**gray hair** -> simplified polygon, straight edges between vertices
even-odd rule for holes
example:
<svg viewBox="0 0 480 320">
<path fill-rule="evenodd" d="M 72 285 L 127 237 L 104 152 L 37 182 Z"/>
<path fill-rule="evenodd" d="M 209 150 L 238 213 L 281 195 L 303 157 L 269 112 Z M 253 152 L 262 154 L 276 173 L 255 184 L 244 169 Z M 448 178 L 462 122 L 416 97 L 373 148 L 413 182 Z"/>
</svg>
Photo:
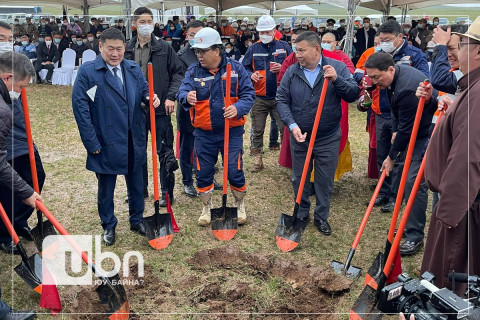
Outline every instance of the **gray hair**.
<svg viewBox="0 0 480 320">
<path fill-rule="evenodd" d="M 334 40 L 335 41 L 336 41 L 336 37 L 333 33 L 329 32 L 327 33 L 325 33 L 322 37 L 322 39 L 326 36 L 332 37 Z"/>
<path fill-rule="evenodd" d="M 16 78 L 20 79 L 20 82 L 24 80 L 28 77 L 33 77 L 35 74 L 35 70 L 29 58 L 25 55 L 20 53 L 14 52 L 5 52 L 0 54 L 0 74 L 7 73 L 13 73 Z"/>
</svg>

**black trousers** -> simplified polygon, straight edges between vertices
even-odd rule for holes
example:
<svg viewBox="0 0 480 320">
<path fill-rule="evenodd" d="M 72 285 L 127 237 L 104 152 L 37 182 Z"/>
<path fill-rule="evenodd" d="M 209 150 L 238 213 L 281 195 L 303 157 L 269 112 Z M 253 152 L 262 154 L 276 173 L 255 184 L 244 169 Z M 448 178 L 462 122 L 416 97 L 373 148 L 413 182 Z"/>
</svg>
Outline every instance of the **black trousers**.
<svg viewBox="0 0 480 320">
<path fill-rule="evenodd" d="M 171 117 L 164 115 L 155 115 L 156 134 L 156 138 L 157 150 L 158 158 L 160 162 L 160 176 L 161 192 L 165 194 L 168 190 L 171 196 L 173 193 L 174 185 L 168 185 L 171 183 L 168 182 L 166 168 L 162 166 L 160 161 L 164 156 L 168 149 L 173 150 L 173 143 L 174 139 L 173 134 L 173 127 L 171 121 Z M 147 159 L 142 168 L 143 174 L 143 186 L 144 190 L 147 190 L 148 184 L 148 163 Z M 147 114 L 147 143 L 148 141 L 148 132 L 150 129 L 150 118 Z M 148 154 L 152 150 L 146 150 Z"/>
<path fill-rule="evenodd" d="M 46 76 L 46 80 L 48 81 L 51 80 L 53 73 L 54 68 L 54 64 L 43 65 L 40 63 L 36 63 L 35 65 L 35 69 L 37 76 L 37 80 L 41 80 L 39 73 L 42 69 L 47 69 L 48 71 Z"/>
<path fill-rule="evenodd" d="M 193 181 L 192 174 L 193 164 L 192 160 L 194 149 L 194 137 L 193 133 L 185 132 L 180 132 L 180 167 L 182 174 L 182 183 L 186 186 L 193 186 Z"/>
<path fill-rule="evenodd" d="M 27 221 L 34 211 L 31 207 L 23 203 L 22 200 L 15 196 L 10 186 L 6 186 L 0 185 L 0 201 L 11 221 L 15 229 L 17 229 L 28 226 Z M 29 155 L 27 154 L 13 159 L 14 160 L 9 161 L 13 168 L 20 176 L 24 180 L 33 188 L 33 184 L 29 159 Z M 45 179 L 45 174 L 39 153 L 35 151 L 35 158 L 40 191 L 42 190 Z M 9 242 L 12 240 L 4 224 L 0 222 L 0 242 Z"/>
</svg>

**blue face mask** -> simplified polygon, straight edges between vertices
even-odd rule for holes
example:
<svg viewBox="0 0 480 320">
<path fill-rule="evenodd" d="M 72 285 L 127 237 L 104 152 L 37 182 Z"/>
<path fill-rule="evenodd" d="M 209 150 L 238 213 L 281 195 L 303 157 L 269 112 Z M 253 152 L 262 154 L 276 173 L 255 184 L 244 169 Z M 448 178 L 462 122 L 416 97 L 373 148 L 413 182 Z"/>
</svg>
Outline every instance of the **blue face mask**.
<svg viewBox="0 0 480 320">
<path fill-rule="evenodd" d="M 83 44 L 83 40 L 81 41 L 77 41 L 77 45 L 79 46 Z"/>
<path fill-rule="evenodd" d="M 27 46 L 28 44 L 28 42 L 26 41 L 22 41 L 22 45 L 24 46 Z"/>
<path fill-rule="evenodd" d="M 227 23 L 222 23 L 222 26 L 225 27 L 226 27 Z"/>
<path fill-rule="evenodd" d="M 380 46 L 376 46 L 378 47 L 375 47 L 374 51 L 377 52 L 381 52 L 382 50 Z"/>
<path fill-rule="evenodd" d="M 292 48 L 293 52 L 297 53 L 296 52 L 296 45 L 294 44 L 292 44 Z"/>
<path fill-rule="evenodd" d="M 423 24 L 418 24 L 417 27 L 419 29 L 423 29 Z"/>
<path fill-rule="evenodd" d="M 331 51 L 331 44 L 327 43 L 323 43 L 322 42 L 321 47 L 326 50 Z"/>
<path fill-rule="evenodd" d="M 61 42 L 61 39 L 57 38 L 55 38 L 54 41 L 57 45 L 58 44 Z"/>
<path fill-rule="evenodd" d="M 190 39 L 189 41 L 189 45 L 192 46 L 194 45 L 194 39 Z"/>
</svg>

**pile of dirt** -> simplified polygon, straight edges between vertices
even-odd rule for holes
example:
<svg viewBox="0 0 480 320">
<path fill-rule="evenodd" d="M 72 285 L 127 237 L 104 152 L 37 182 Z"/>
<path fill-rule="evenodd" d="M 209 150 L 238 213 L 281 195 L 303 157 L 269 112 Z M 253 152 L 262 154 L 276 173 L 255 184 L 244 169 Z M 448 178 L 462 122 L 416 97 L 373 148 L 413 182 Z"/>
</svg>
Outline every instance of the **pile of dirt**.
<svg viewBox="0 0 480 320">
<path fill-rule="evenodd" d="M 259 277 L 263 280 L 278 279 L 284 283 L 278 289 L 276 301 L 271 301 L 270 306 L 263 306 L 255 301 L 256 288 L 242 282 L 238 282 L 222 290 L 222 279 L 212 280 L 203 284 L 195 289 L 189 296 L 190 301 L 196 306 L 207 305 L 209 313 L 219 313 L 228 312 L 230 308 L 239 313 L 246 312 L 252 313 L 269 314 L 268 319 L 276 318 L 281 319 L 295 318 L 300 314 L 309 314 L 309 319 L 333 319 L 331 313 L 335 312 L 335 306 L 342 297 L 343 293 L 347 292 L 352 284 L 351 280 L 337 274 L 329 268 L 325 269 L 320 267 L 308 265 L 298 262 L 275 258 L 270 258 L 264 255 L 251 253 L 244 253 L 232 246 L 228 246 L 198 251 L 189 262 L 193 270 L 211 271 L 219 268 L 224 269 L 245 269 L 255 278 Z"/>
<path fill-rule="evenodd" d="M 61 294 L 62 304 L 63 308 L 62 313 L 66 315 L 69 319 L 81 320 L 85 319 L 94 320 L 104 320 L 109 309 L 108 304 L 101 304 L 94 286 L 68 286 Z"/>
</svg>

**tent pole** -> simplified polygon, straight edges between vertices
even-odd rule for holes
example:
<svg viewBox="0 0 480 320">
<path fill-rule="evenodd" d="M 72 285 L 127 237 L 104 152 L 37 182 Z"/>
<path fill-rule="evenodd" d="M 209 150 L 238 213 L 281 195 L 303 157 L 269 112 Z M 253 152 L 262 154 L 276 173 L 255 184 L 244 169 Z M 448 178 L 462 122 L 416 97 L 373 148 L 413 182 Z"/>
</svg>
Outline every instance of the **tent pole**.
<svg viewBox="0 0 480 320">
<path fill-rule="evenodd" d="M 219 0 L 218 3 L 218 5 L 216 15 L 216 19 L 217 25 L 219 25 L 221 16 L 222 14 L 223 9 L 222 6 L 222 0 Z"/>
<path fill-rule="evenodd" d="M 406 16 L 409 10 L 408 5 L 409 4 L 405 4 L 402 8 L 402 12 L 401 23 L 402 25 L 406 23 Z"/>
<path fill-rule="evenodd" d="M 354 23 L 355 15 L 357 4 L 356 0 L 349 0 L 347 9 L 348 19 L 347 24 L 346 37 L 344 42 L 344 46 L 343 50 L 345 54 L 351 58 L 353 57 L 353 50 L 354 28 Z"/>
<path fill-rule="evenodd" d="M 162 22 L 166 21 L 165 20 L 165 4 L 163 0 L 161 3 L 162 18 Z M 165 26 L 166 28 L 166 25 Z"/>
<path fill-rule="evenodd" d="M 276 1 L 274 0 L 271 1 L 270 15 L 273 16 L 274 13 L 276 9 L 275 7 Z"/>
<path fill-rule="evenodd" d="M 87 33 L 91 30 L 87 30 L 87 26 L 89 28 L 90 25 L 89 20 L 89 9 L 88 0 L 84 0 L 83 2 L 83 6 L 84 30 L 82 30 L 83 33 Z"/>
<path fill-rule="evenodd" d="M 125 0 L 125 5 L 126 27 L 126 36 L 127 40 L 131 39 L 132 37 L 132 29 L 131 4 L 131 0 Z"/>
</svg>

